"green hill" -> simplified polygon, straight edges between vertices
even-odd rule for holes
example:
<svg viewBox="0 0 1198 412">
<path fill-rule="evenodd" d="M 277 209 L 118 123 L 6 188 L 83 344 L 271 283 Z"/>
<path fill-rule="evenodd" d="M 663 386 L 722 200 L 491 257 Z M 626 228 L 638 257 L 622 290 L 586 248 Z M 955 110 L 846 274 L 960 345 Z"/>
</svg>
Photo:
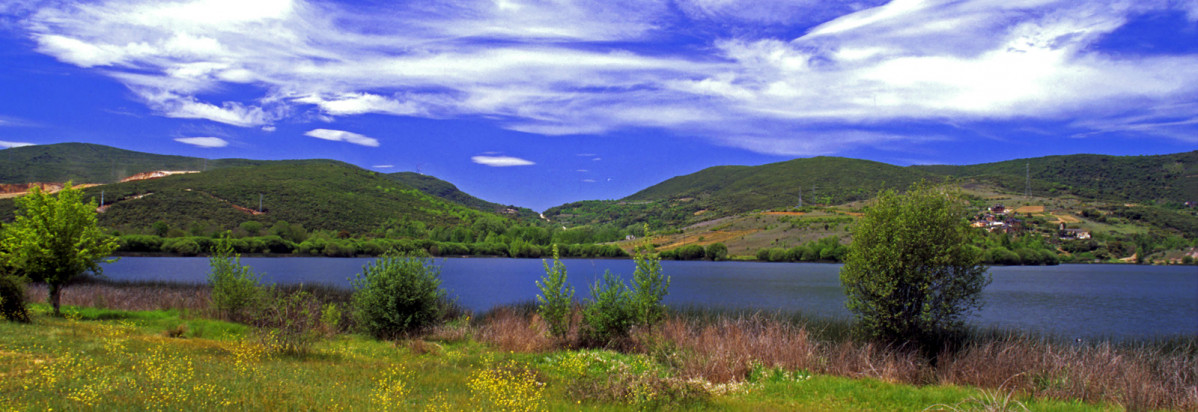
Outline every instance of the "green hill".
<svg viewBox="0 0 1198 412">
<path fill-rule="evenodd" d="M 115 183 L 134 174 L 162 170 L 201 170 L 212 171 L 230 167 L 267 166 L 281 164 L 293 164 L 297 161 L 278 161 L 235 159 L 206 159 L 182 156 L 152 154 L 99 145 L 82 143 L 63 143 L 57 144 L 29 146 L 0 150 L 0 183 L 62 182 L 71 181 L 78 183 Z M 452 184 L 433 177 L 407 172 L 400 172 L 383 176 L 425 193 L 481 211 L 526 219 L 537 219 L 537 213 L 529 209 L 502 205 L 482 200 L 461 191 Z M 205 200 L 195 198 L 193 206 L 198 209 Z M 508 213 L 508 209 L 514 209 L 516 213 Z"/>
<path fill-rule="evenodd" d="M 677 225 L 756 210 L 788 208 L 799 206 L 800 190 L 804 204 L 839 204 L 871 198 L 881 190 L 889 188 L 902 189 L 921 179 L 936 181 L 943 180 L 942 176 L 919 170 L 864 160 L 833 157 L 814 157 L 756 166 L 720 166 L 708 168 L 692 174 L 672 178 L 617 201 L 595 201 L 577 202 L 552 208 L 545 213 L 550 219 L 575 224 L 591 224 L 614 221 L 622 227 L 642 222 L 657 227 Z"/>
<path fill-rule="evenodd" d="M 434 177 L 412 172 L 399 172 L 386 175 L 387 177 L 417 189 L 424 193 L 444 199 L 478 210 L 523 219 L 538 219 L 538 213 L 530 209 L 508 205 L 504 205 L 483 200 L 463 192 L 451 183 Z"/>
<path fill-rule="evenodd" d="M 1198 200 L 1198 150 L 1184 153 L 1144 156 L 1071 155 L 1043 157 L 964 166 L 913 166 L 912 168 L 936 174 L 985 182 L 1014 193 L 1024 193 L 1030 173 L 1032 195 L 1052 196 L 1069 194 L 1092 199 L 1144 202 L 1176 203 Z"/>
<path fill-rule="evenodd" d="M 447 227 L 488 215 L 478 211 L 428 195 L 401 183 L 345 163 L 326 160 L 275 161 L 261 166 L 223 168 L 206 172 L 100 186 L 86 189 L 85 194 L 98 198 L 102 190 L 108 207 L 100 216 L 101 224 L 111 227 L 141 228 L 157 221 L 168 222 L 172 227 L 186 229 L 198 225 L 206 230 L 233 227 L 245 221 L 259 221 L 267 227 L 279 221 L 302 225 L 309 229 L 344 231 L 355 234 L 368 233 L 390 220 L 405 220 L 423 222 L 430 227 Z"/>
<path fill-rule="evenodd" d="M 755 166 L 722 166 L 709 168 L 695 173 L 670 179 L 629 196 L 626 201 L 646 201 L 694 198 L 707 208 L 732 213 L 761 209 L 780 208 L 797 206 L 800 192 L 808 203 L 838 204 L 871 198 L 880 190 L 887 188 L 904 188 L 921 179 L 937 180 L 936 176 L 925 172 L 872 161 L 833 157 L 815 157 Z"/>
<path fill-rule="evenodd" d="M 138 173 L 160 170 L 200 170 L 262 164 L 268 162 L 240 159 L 229 159 L 207 160 L 190 157 L 144 153 L 100 145 L 81 143 L 63 143 L 57 144 L 19 147 L 0 150 L 0 183 L 65 182 L 69 180 L 79 183 L 114 183 Z"/>
</svg>

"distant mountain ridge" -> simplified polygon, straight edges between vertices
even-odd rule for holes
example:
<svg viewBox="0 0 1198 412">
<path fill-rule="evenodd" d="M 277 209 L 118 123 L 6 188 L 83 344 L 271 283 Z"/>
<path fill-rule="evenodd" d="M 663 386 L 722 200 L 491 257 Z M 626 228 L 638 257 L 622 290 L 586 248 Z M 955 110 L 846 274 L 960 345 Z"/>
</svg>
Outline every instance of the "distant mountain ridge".
<svg viewBox="0 0 1198 412">
<path fill-rule="evenodd" d="M 152 154 L 87 143 L 61 143 L 55 144 L 18 147 L 0 150 L 0 183 L 66 182 L 73 181 L 77 184 L 86 183 L 115 183 L 135 174 L 160 170 L 201 170 L 229 167 L 260 165 L 270 161 L 239 159 L 218 159 L 208 160 L 183 156 Z"/>
<path fill-rule="evenodd" d="M 116 228 L 140 228 L 157 221 L 169 222 L 173 227 L 185 230 L 197 226 L 208 229 L 234 227 L 245 221 L 259 221 L 267 227 L 281 221 L 301 225 L 308 229 L 346 231 L 351 234 L 371 233 L 399 221 L 420 222 L 427 227 L 449 227 L 494 215 L 482 212 L 423 193 L 411 187 L 349 164 L 328 160 L 298 160 L 272 162 L 257 166 L 222 168 L 201 173 L 177 175 L 164 178 L 113 184 L 85 189 L 85 195 L 98 199 L 103 190 L 107 208 L 100 216 L 101 224 Z"/>
<path fill-rule="evenodd" d="M 902 190 L 919 181 L 987 184 L 1011 193 L 1022 193 L 1029 188 L 1033 195 L 1048 196 L 1072 195 L 1084 198 L 1137 202 L 1179 203 L 1198 200 L 1198 151 L 1173 154 L 1141 156 L 1063 155 L 963 166 L 897 166 L 873 161 L 834 157 L 818 157 L 798 159 L 756 166 L 717 166 L 669 179 L 620 200 L 574 202 L 549 209 L 544 213 L 548 218 L 565 223 L 581 225 L 612 222 L 621 227 L 642 223 L 675 226 L 749 211 L 798 207 L 801 195 L 804 204 L 832 205 L 868 199 L 885 189 Z"/>
<path fill-rule="evenodd" d="M 1071 194 L 1086 198 L 1109 200 L 1172 202 L 1198 201 L 1198 150 L 1182 153 L 1142 156 L 1118 156 L 1083 154 L 1039 157 L 973 165 L 955 166 L 941 165 L 911 166 L 917 169 L 940 175 L 984 181 L 1016 193 L 1024 193 L 1029 175 L 1033 193 L 1054 195 Z"/>
<path fill-rule="evenodd" d="M 358 168 L 346 163 L 330 160 L 286 160 L 210 159 L 146 153 L 87 143 L 62 143 L 56 144 L 29 146 L 0 150 L 0 183 L 19 184 L 37 182 L 63 182 L 112 184 L 139 173 L 167 170 L 215 171 L 223 168 L 330 162 L 353 168 Z M 526 208 L 513 208 L 516 213 L 505 213 L 509 207 L 486 201 L 460 191 L 453 184 L 431 177 L 408 172 L 383 175 L 396 182 L 406 185 L 430 195 L 481 211 L 529 219 L 536 218 L 537 214 Z"/>
</svg>

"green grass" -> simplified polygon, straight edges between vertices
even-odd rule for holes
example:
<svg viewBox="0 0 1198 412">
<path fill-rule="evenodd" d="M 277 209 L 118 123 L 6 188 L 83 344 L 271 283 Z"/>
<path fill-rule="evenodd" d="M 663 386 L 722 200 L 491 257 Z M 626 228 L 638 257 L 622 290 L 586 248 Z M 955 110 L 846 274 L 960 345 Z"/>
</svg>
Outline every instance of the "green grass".
<svg viewBox="0 0 1198 412">
<path fill-rule="evenodd" d="M 934 404 L 956 404 L 980 393 L 977 389 L 949 386 L 910 386 L 873 380 L 811 375 L 804 372 L 760 368 L 746 382 L 718 385 L 675 377 L 673 369 L 648 355 L 592 350 L 522 353 L 505 352 L 471 340 L 382 342 L 357 335 L 338 335 L 321 341 L 310 354 L 298 356 L 273 355 L 262 351 L 247 326 L 199 318 L 173 311 L 134 312 L 68 307 L 64 318 L 50 317 L 46 305 L 34 305 L 33 324 L 0 323 L 0 410 L 203 410 L 219 408 L 250 410 L 496 410 L 633 410 L 658 408 L 692 410 L 921 410 Z M 1100 406 L 1019 398 L 1034 410 L 1097 410 Z M 193 333 L 175 339 L 166 336 L 183 324 Z"/>
</svg>

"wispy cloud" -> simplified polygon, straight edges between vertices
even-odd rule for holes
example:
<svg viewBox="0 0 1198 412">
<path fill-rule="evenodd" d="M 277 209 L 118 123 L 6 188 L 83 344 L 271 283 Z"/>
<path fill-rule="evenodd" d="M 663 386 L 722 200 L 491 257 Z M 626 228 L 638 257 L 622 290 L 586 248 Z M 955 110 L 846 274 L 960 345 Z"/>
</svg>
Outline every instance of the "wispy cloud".
<svg viewBox="0 0 1198 412">
<path fill-rule="evenodd" d="M 304 133 L 307 136 L 325 140 L 344 142 L 371 147 L 379 147 L 379 140 L 359 134 L 346 131 L 325 129 L 315 129 Z"/>
<path fill-rule="evenodd" d="M 789 155 L 835 153 L 857 142 L 916 142 L 925 137 L 913 132 L 877 131 L 891 122 L 1062 121 L 1083 114 L 1099 123 L 1140 111 L 1192 101 L 1198 90 L 1198 55 L 1113 55 L 1092 47 L 1140 13 L 1171 8 L 1198 21 L 1198 2 L 1007 0 L 935 1 L 915 0 L 831 2 L 766 0 L 746 3 L 722 0 L 504 1 L 456 0 L 367 5 L 281 0 L 238 2 L 232 0 L 114 1 L 100 3 L 47 3 L 36 11 L 21 13 L 22 27 L 43 54 L 117 78 L 159 115 L 216 122 L 243 127 L 267 127 L 283 119 L 340 117 L 373 114 L 434 118 L 483 117 L 506 129 L 544 135 L 601 134 L 628 128 L 654 128 L 759 152 Z M 1196 128 L 1165 117 L 1141 122 L 1162 125 L 1169 134 L 1124 127 L 1123 132 L 1167 137 L 1193 135 Z M 223 101 L 212 97 L 231 87 L 260 91 L 258 96 Z M 702 44 L 682 47 L 669 43 L 679 38 L 700 38 Z"/>
<path fill-rule="evenodd" d="M 228 142 L 222 138 L 214 137 L 186 137 L 182 138 L 176 138 L 175 141 L 182 143 L 204 148 L 219 148 L 228 146 Z"/>
<path fill-rule="evenodd" d="M 29 146 L 33 146 L 33 143 L 15 142 L 4 141 L 0 141 L 0 147 L 5 148 L 9 148 Z"/>
<path fill-rule="evenodd" d="M 535 162 L 515 157 L 507 156 L 496 156 L 480 155 L 471 157 L 471 159 L 474 163 L 494 167 L 502 167 L 525 166 L 535 165 Z"/>
<path fill-rule="evenodd" d="M 387 169 L 394 168 L 394 165 L 388 164 L 384 164 L 382 165 L 375 165 L 371 166 L 374 168 L 381 169 Z"/>
</svg>

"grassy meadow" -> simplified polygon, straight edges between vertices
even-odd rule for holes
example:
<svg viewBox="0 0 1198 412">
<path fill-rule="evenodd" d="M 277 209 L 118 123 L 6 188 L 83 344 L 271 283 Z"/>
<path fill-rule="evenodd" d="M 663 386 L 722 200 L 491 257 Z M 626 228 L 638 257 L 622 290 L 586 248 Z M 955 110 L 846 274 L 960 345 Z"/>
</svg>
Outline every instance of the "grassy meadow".
<svg viewBox="0 0 1198 412">
<path fill-rule="evenodd" d="M 46 304 L 33 303 L 33 323 L 0 323 L 0 410 L 646 410 L 1024 410 L 1106 410 L 1193 409 L 1198 406 L 1198 363 L 1192 342 L 1118 347 L 1107 344 L 1074 346 L 1016 337 L 993 337 L 979 340 L 933 364 L 917 354 L 849 339 L 844 327 L 777 315 L 675 311 L 654 330 L 638 330 L 623 344 L 610 348 L 581 348 L 551 340 L 530 306 L 502 308 L 472 317 L 465 313 L 423 334 L 395 341 L 382 341 L 330 327 L 317 329 L 315 342 L 304 353 L 281 353 L 252 326 L 213 319 L 206 286 L 93 282 L 64 289 L 65 317 L 52 317 Z M 36 286 L 30 290 L 32 300 L 44 299 L 44 289 Z M 337 293 L 317 293 L 323 299 L 336 304 Z"/>
</svg>

